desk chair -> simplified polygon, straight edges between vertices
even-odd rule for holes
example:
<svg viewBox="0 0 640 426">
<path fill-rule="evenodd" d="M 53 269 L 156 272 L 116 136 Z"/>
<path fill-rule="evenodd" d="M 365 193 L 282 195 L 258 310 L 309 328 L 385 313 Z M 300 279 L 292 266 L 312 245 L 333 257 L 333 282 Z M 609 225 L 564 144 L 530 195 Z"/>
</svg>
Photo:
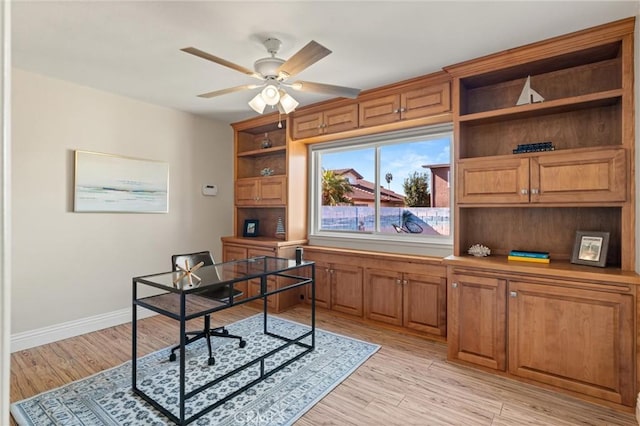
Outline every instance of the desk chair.
<svg viewBox="0 0 640 426">
<path fill-rule="evenodd" d="M 230 334 L 224 327 L 211 328 L 210 323 L 210 314 L 204 315 L 204 326 L 203 330 L 186 332 L 186 345 L 204 337 L 207 342 L 209 358 L 208 363 L 210 366 L 215 364 L 215 360 L 212 353 L 211 337 L 218 337 L 238 339 L 240 348 L 246 347 L 246 341 L 240 336 Z M 203 261 L 203 266 L 214 265 L 213 257 L 209 251 L 204 251 L 195 253 L 172 255 L 172 270 L 179 271 L 177 264 L 185 269 L 187 260 L 189 264 L 189 269 Z M 210 298 L 214 300 L 226 303 L 229 298 L 229 286 L 227 285 L 197 294 L 200 296 Z M 169 360 L 174 361 L 177 359 L 175 351 L 179 349 L 180 344 L 172 348 Z M 233 288 L 233 295 L 234 299 L 243 295 L 242 291 Z"/>
</svg>

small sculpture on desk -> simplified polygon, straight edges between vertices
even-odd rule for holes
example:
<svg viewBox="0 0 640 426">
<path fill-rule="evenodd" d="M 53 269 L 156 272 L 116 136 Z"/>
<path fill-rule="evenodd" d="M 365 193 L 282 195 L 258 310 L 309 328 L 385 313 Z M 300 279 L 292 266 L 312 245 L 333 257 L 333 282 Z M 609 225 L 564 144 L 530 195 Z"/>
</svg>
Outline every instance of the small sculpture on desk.
<svg viewBox="0 0 640 426">
<path fill-rule="evenodd" d="M 263 168 L 260 173 L 263 176 L 269 176 L 273 175 L 274 171 L 273 169 L 269 168 Z"/>
<path fill-rule="evenodd" d="M 200 262 L 192 267 L 190 267 L 188 260 L 185 260 L 185 268 L 181 267 L 180 265 L 176 263 L 176 267 L 181 271 L 178 275 L 173 281 L 173 284 L 176 285 L 185 277 L 188 281 L 188 286 L 194 286 L 193 279 L 194 277 L 198 283 L 201 281 L 201 278 L 194 273 L 196 271 L 204 265 L 204 262 Z"/>
</svg>

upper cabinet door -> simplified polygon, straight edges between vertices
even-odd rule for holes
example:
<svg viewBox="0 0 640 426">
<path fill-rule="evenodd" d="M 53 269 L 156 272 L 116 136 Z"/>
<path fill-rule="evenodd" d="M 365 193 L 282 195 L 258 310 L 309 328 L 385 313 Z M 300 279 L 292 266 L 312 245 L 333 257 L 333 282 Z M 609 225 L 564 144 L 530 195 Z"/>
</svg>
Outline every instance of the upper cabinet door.
<svg viewBox="0 0 640 426">
<path fill-rule="evenodd" d="M 323 123 L 324 133 L 334 133 L 354 129 L 358 127 L 358 105 L 354 103 L 349 105 L 329 109 L 324 112 Z"/>
<path fill-rule="evenodd" d="M 316 136 L 322 133 L 323 116 L 323 112 L 317 112 L 313 113 L 303 114 L 300 115 L 296 114 L 293 119 L 293 139 L 301 139 Z"/>
<path fill-rule="evenodd" d="M 400 96 L 397 94 L 392 94 L 365 101 L 360 102 L 359 119 L 360 127 L 367 127 L 391 123 L 400 120 Z"/>
<path fill-rule="evenodd" d="M 448 82 L 442 84 L 427 86 L 405 92 L 401 94 L 401 109 L 402 119 L 414 119 L 433 115 L 451 110 L 450 83 Z"/>
<path fill-rule="evenodd" d="M 531 159 L 531 201 L 539 203 L 586 202 L 622 202 L 626 200 L 626 183 L 627 174 L 625 148 L 605 148 L 593 151 L 566 153 L 555 152 L 554 155 L 535 157 Z"/>
<path fill-rule="evenodd" d="M 456 196 L 458 204 L 509 203 L 529 203 L 529 158 L 515 157 L 487 160 L 470 160 L 460 161 L 457 168 Z"/>
</svg>

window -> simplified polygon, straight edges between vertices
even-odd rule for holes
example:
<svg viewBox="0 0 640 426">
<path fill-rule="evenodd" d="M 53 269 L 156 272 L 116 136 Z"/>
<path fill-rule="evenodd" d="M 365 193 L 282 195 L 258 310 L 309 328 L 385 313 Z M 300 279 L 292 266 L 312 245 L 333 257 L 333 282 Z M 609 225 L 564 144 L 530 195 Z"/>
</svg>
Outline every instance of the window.
<svg viewBox="0 0 640 426">
<path fill-rule="evenodd" d="M 418 129 L 315 145 L 311 147 L 312 168 L 311 235 L 323 235 L 338 238 L 363 238 L 405 240 L 428 240 L 451 243 L 450 211 L 451 193 L 450 176 L 452 137 L 451 124 Z"/>
</svg>

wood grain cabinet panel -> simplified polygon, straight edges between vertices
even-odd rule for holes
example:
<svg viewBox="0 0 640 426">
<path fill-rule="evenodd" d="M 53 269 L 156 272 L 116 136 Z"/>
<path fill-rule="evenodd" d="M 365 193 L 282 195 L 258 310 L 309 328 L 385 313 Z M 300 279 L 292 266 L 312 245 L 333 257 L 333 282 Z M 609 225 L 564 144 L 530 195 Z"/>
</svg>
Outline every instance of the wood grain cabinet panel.
<svg viewBox="0 0 640 426">
<path fill-rule="evenodd" d="M 331 265 L 328 263 L 315 261 L 315 294 L 316 306 L 328 309 L 331 309 Z M 305 299 L 308 304 L 311 300 L 311 288 L 307 286 Z"/>
<path fill-rule="evenodd" d="M 499 204 L 522 203 L 567 203 L 622 202 L 626 200 L 626 151 L 622 148 L 603 148 L 586 150 L 570 150 L 570 152 L 555 152 L 544 155 L 528 157 L 502 157 L 490 159 L 485 158 L 460 160 L 457 169 L 457 182 L 456 193 L 459 204 L 474 204 L 495 203 Z"/>
<path fill-rule="evenodd" d="M 261 206 L 286 205 L 286 176 L 269 176 L 271 177 L 252 178 L 238 179 L 235 184 L 235 203 L 239 206 Z"/>
<path fill-rule="evenodd" d="M 405 327 L 430 333 L 435 335 L 446 336 L 446 278 L 419 274 L 414 274 L 404 273 L 403 298 L 403 324 Z"/>
<path fill-rule="evenodd" d="M 365 292 L 365 314 L 366 318 L 396 325 L 402 325 L 403 321 L 403 278 L 402 273 L 391 271 L 366 268 L 364 277 L 367 284 Z"/>
<path fill-rule="evenodd" d="M 264 256 L 291 258 L 296 245 L 278 244 L 270 245 L 266 244 L 260 245 L 260 241 L 254 245 L 243 242 L 251 239 L 238 239 L 231 237 L 223 237 L 223 251 L 224 261 L 228 262 Z M 269 309 L 275 312 L 280 312 L 301 302 L 305 289 L 303 288 L 296 288 L 267 297 Z M 244 292 L 245 297 L 250 297 L 259 294 L 260 290 L 260 279 L 255 279 L 235 284 L 237 288 Z M 282 288 L 289 284 L 291 279 L 283 277 L 273 277 L 269 276 L 267 284 L 267 289 L 271 291 L 277 288 Z M 244 267 L 241 263 L 238 267 L 238 275 L 247 275 Z M 263 301 L 260 299 L 249 303 L 259 307 L 263 307 Z"/>
<path fill-rule="evenodd" d="M 357 128 L 358 126 L 358 104 L 352 104 L 333 108 L 322 111 L 307 113 L 295 114 L 292 120 L 293 126 L 293 130 L 292 134 L 294 139 L 302 139 L 320 135 L 339 132 Z"/>
<path fill-rule="evenodd" d="M 491 203 L 529 203 L 528 191 L 529 183 L 529 158 L 511 158 L 498 160 L 479 160 L 459 161 L 457 168 L 457 184 L 455 188 L 458 204 Z"/>
<path fill-rule="evenodd" d="M 359 127 L 367 127 L 381 125 L 403 120 L 421 118 L 451 110 L 450 82 L 440 84 L 424 86 L 360 102 L 359 109 Z"/>
<path fill-rule="evenodd" d="M 453 274 L 450 278 L 450 286 L 448 294 L 448 319 L 448 358 L 457 359 L 501 371 L 506 371 L 506 281 L 501 279 L 460 274 Z"/>
<path fill-rule="evenodd" d="M 342 312 L 362 317 L 363 313 L 363 268 L 356 266 L 336 264 L 332 264 L 331 271 L 331 309 Z"/>
<path fill-rule="evenodd" d="M 369 268 L 365 269 L 365 318 L 422 331 L 441 336 L 446 336 L 446 279 L 440 277 Z"/>
<path fill-rule="evenodd" d="M 627 177 L 625 148 L 608 148 L 593 151 L 568 153 L 564 154 L 559 152 L 552 155 L 531 158 L 531 201 L 539 203 L 560 202 L 621 202 L 626 200 L 626 181 Z"/>
<path fill-rule="evenodd" d="M 539 284 L 522 281 L 509 281 L 509 370 L 512 374 L 625 405 L 634 405 L 634 359 L 633 340 L 634 320 L 634 300 L 633 295 L 552 285 Z"/>
</svg>

